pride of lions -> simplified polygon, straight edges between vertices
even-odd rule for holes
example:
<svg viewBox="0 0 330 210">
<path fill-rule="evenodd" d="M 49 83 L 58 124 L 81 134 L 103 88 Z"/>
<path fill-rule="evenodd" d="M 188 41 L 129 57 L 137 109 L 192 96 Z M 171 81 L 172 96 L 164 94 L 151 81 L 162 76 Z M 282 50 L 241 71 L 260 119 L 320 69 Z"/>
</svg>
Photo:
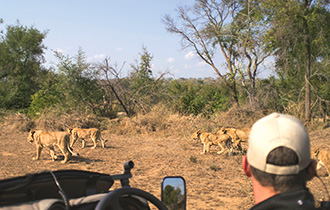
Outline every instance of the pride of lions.
<svg viewBox="0 0 330 210">
<path fill-rule="evenodd" d="M 227 152 L 227 154 L 231 154 L 233 151 L 235 149 L 242 153 L 244 152 L 241 146 L 241 142 L 247 142 L 250 133 L 250 129 L 244 129 L 228 128 L 222 127 L 219 131 L 215 133 L 205 132 L 198 130 L 192 134 L 191 138 L 196 141 L 199 140 L 203 145 L 203 149 L 201 154 L 210 153 L 210 146 L 215 145 L 220 146 L 220 150 L 217 154 L 222 154 L 223 152 Z M 324 166 L 328 174 L 328 178 L 330 178 L 330 152 L 326 150 L 322 150 L 319 148 L 313 148 L 312 151 L 312 156 L 317 162 L 317 170 Z"/>
<path fill-rule="evenodd" d="M 64 157 L 64 160 L 60 162 L 64 163 L 68 162 L 71 158 L 72 154 L 73 155 L 79 156 L 79 154 L 73 152 L 71 148 L 78 139 L 81 139 L 83 149 L 85 146 L 85 140 L 90 138 L 93 142 L 93 146 L 92 149 L 95 149 L 97 145 L 97 141 L 100 141 L 102 148 L 105 148 L 105 143 L 106 141 L 101 138 L 101 133 L 99 129 L 95 128 L 68 128 L 67 131 L 57 131 L 53 132 L 38 130 L 30 130 L 27 139 L 28 142 L 32 143 L 34 142 L 36 146 L 36 156 L 32 159 L 37 161 L 40 157 L 41 152 L 44 147 L 49 148 L 50 152 L 51 158 L 54 162 L 57 158 L 54 148 L 55 146 L 59 148 L 62 153 Z"/>
<path fill-rule="evenodd" d="M 96 128 L 68 128 L 67 131 L 57 131 L 53 132 L 38 130 L 30 130 L 27 139 L 28 142 L 32 143 L 34 142 L 36 146 L 36 155 L 32 160 L 39 160 L 42 149 L 45 147 L 49 148 L 51 157 L 54 162 L 58 158 L 55 153 L 54 146 L 58 147 L 64 156 L 63 164 L 70 160 L 72 155 L 80 156 L 79 154 L 73 152 L 72 147 L 79 138 L 82 142 L 82 148 L 85 147 L 87 139 L 91 139 L 93 143 L 92 149 L 95 149 L 99 140 L 102 148 L 105 148 L 105 143 L 108 141 L 101 138 L 101 131 Z M 219 154 L 226 152 L 230 154 L 232 153 L 234 149 L 240 152 L 244 152 L 241 145 L 241 142 L 247 142 L 250 131 L 250 129 L 244 129 L 228 128 L 222 127 L 217 133 L 203 132 L 198 130 L 192 134 L 191 138 L 196 141 L 199 140 L 203 145 L 202 155 L 210 152 L 210 147 L 217 144 L 220 148 Z M 328 174 L 328 178 L 330 178 L 330 152 L 319 148 L 317 148 L 312 151 L 313 158 L 318 161 L 317 168 L 319 170 L 323 165 L 326 169 Z"/>
<path fill-rule="evenodd" d="M 243 150 L 241 146 L 241 142 L 247 142 L 250 131 L 250 129 L 244 129 L 228 128 L 222 127 L 217 133 L 203 132 L 199 130 L 198 130 L 192 134 L 191 138 L 196 141 L 197 140 L 199 140 L 203 145 L 203 150 L 201 154 L 204 154 L 210 152 L 210 146 L 212 145 L 216 145 L 220 146 L 221 150 L 217 153 L 220 154 L 226 151 L 232 153 L 233 149 L 237 149 L 239 152 L 243 152 Z"/>
</svg>

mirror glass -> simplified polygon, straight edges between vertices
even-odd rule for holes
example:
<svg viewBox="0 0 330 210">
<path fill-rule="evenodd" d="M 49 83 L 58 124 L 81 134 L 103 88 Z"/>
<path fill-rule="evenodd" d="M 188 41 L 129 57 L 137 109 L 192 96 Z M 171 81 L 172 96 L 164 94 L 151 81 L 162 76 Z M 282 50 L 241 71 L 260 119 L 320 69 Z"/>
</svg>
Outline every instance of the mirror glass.
<svg viewBox="0 0 330 210">
<path fill-rule="evenodd" d="M 185 180 L 183 177 L 179 176 L 169 176 L 171 177 L 166 177 L 163 179 L 162 186 L 162 192 L 161 199 L 168 209 L 169 210 L 186 210 L 186 185 Z"/>
</svg>

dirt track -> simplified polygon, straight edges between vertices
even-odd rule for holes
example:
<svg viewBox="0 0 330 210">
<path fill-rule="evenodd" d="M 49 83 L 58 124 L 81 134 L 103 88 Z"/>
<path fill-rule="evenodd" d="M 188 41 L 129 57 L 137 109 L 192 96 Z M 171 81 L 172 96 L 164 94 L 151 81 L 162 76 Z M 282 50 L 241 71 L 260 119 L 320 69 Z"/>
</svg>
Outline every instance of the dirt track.
<svg viewBox="0 0 330 210">
<path fill-rule="evenodd" d="M 63 164 L 59 161 L 52 162 L 48 150 L 43 149 L 40 161 L 32 161 L 32 158 L 35 154 L 35 147 L 26 141 L 27 133 L 17 133 L 11 136 L 4 134 L 0 134 L 0 156 L 1 160 L 0 169 L 0 179 L 22 175 L 47 169 L 55 170 L 60 169 L 77 169 L 88 170 L 105 173 L 116 174 L 123 172 L 123 163 L 129 160 L 134 160 L 135 166 L 132 172 L 133 176 L 130 182 L 131 186 L 139 188 L 149 192 L 160 198 L 160 189 L 162 178 L 169 175 L 181 175 L 186 179 L 187 187 L 187 210 L 200 209 L 249 209 L 253 204 L 253 194 L 250 180 L 244 174 L 241 167 L 241 161 L 242 155 L 227 156 L 225 155 L 219 155 L 215 152 L 211 154 L 201 155 L 202 145 L 193 143 L 188 137 L 178 137 L 159 135 L 155 134 L 151 135 L 142 135 L 126 136 L 110 134 L 103 132 L 103 138 L 108 139 L 107 148 L 103 149 L 99 145 L 95 150 L 91 149 L 92 143 L 87 141 L 87 148 L 81 149 L 81 143 L 76 143 L 74 147 L 75 152 L 79 153 L 81 157 L 73 157 L 69 163 Z M 311 133 L 312 147 L 319 146 L 330 151 L 329 143 L 330 139 L 330 127 L 328 129 Z M 325 191 L 319 180 L 313 179 L 308 186 L 314 194 L 316 199 L 320 200 L 323 195 L 326 199 Z M 326 173 L 324 169 L 320 169 L 319 174 L 329 189 L 330 183 L 329 179 L 325 179 Z M 213 151 L 218 148 L 210 147 Z M 119 183 L 113 186 L 118 187 Z"/>
</svg>

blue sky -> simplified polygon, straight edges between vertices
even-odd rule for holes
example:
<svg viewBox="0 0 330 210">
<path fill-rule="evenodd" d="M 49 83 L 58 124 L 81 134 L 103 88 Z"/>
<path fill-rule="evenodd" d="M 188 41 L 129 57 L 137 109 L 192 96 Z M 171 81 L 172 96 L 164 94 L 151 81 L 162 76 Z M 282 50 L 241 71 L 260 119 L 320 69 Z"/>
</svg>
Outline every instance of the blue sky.
<svg viewBox="0 0 330 210">
<path fill-rule="evenodd" d="M 47 62 L 56 61 L 51 50 L 56 50 L 61 51 L 64 55 L 75 56 L 80 48 L 85 52 L 89 61 L 101 62 L 106 56 L 111 58 L 111 63 L 116 63 L 120 66 L 125 62 L 124 68 L 126 73 L 130 68 L 130 64 L 135 64 L 135 61 L 140 59 L 140 54 L 144 45 L 153 56 L 153 72 L 156 77 L 162 72 L 168 71 L 171 73 L 170 77 L 177 78 L 183 77 L 188 78 L 216 77 L 214 71 L 206 65 L 189 49 L 182 50 L 179 36 L 167 32 L 164 25 L 161 21 L 165 14 L 175 15 L 175 10 L 178 6 L 191 5 L 194 1 L 188 0 L 93 0 L 4 0 L 0 0 L 1 4 L 0 11 L 0 18 L 4 19 L 4 24 L 0 25 L 1 29 L 6 25 L 14 25 L 18 19 L 22 25 L 33 26 L 39 30 L 44 31 L 48 30 L 48 34 L 44 42 L 48 49 L 45 55 Z"/>
</svg>

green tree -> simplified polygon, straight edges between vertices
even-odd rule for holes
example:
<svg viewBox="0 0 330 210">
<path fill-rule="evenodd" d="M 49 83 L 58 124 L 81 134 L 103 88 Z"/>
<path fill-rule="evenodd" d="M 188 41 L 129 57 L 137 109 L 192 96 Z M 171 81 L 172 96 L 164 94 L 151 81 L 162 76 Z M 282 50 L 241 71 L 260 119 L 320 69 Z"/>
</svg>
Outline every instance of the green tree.
<svg viewBox="0 0 330 210">
<path fill-rule="evenodd" d="M 153 76 L 152 67 L 152 61 L 153 57 L 148 51 L 146 47 L 143 47 L 140 56 L 140 61 L 137 61 L 135 65 L 131 65 L 132 70 L 128 78 L 129 87 L 128 88 L 128 94 L 130 98 L 129 103 L 132 110 L 137 109 L 135 110 L 140 110 L 145 113 L 149 111 L 152 106 L 153 105 L 158 103 L 161 96 L 159 96 L 158 89 L 162 82 L 162 78 L 166 73 L 159 76 L 161 77 L 156 78 Z"/>
<path fill-rule="evenodd" d="M 147 91 L 148 87 L 152 81 L 152 76 L 151 64 L 153 57 L 149 52 L 148 52 L 146 47 L 143 47 L 143 51 L 140 58 L 140 62 L 139 63 L 138 61 L 136 65 L 131 65 L 132 70 L 133 70 L 130 75 L 131 81 L 131 88 L 137 90 L 135 91 L 140 93 L 138 94 L 145 94 Z"/>
<path fill-rule="evenodd" d="M 47 71 L 41 67 L 44 59 L 43 55 L 45 47 L 42 42 L 46 36 L 46 32 L 40 32 L 37 28 L 24 26 L 18 24 L 16 25 L 12 25 L 6 26 L 5 31 L 2 35 L 0 41 L 0 107 L 7 109 L 25 109 L 30 105 L 31 97 L 40 87 L 40 82 L 47 73 Z"/>
<path fill-rule="evenodd" d="M 165 83 L 163 77 L 167 72 L 161 74 L 158 78 L 155 78 L 152 72 L 152 60 L 153 56 L 149 53 L 146 47 L 143 47 L 140 56 L 140 60 L 136 61 L 136 63 L 131 65 L 131 70 L 126 78 L 121 75 L 125 63 L 119 67 L 117 63 L 111 64 L 109 58 L 104 59 L 103 63 L 98 64 L 98 69 L 100 73 L 100 78 L 103 78 L 102 85 L 105 92 L 105 102 L 106 106 L 115 111 L 124 111 L 129 116 L 139 112 L 147 113 L 152 107 L 152 106 L 158 103 L 162 97 L 161 89 L 165 89 L 161 86 Z"/>
<path fill-rule="evenodd" d="M 63 93 L 63 98 L 61 101 L 61 106 L 70 109 L 75 109 L 81 111 L 92 111 L 96 114 L 100 113 L 101 105 L 103 102 L 103 97 L 104 93 L 98 78 L 98 69 L 86 61 L 85 53 L 80 49 L 75 57 L 65 56 L 62 53 L 56 52 L 56 55 L 59 60 L 59 62 L 55 71 L 56 75 L 56 79 L 55 88 L 57 93 Z"/>
<path fill-rule="evenodd" d="M 226 111 L 230 106 L 230 95 L 229 91 L 223 83 L 220 83 L 215 80 L 208 81 L 204 80 L 198 80 L 190 79 L 188 80 L 174 80 L 169 82 L 167 86 L 167 94 L 165 98 L 163 103 L 169 104 L 168 106 L 181 113 L 192 114 L 197 115 L 199 114 L 210 115 L 218 111 Z"/>
<path fill-rule="evenodd" d="M 184 203 L 183 196 L 181 191 L 180 188 L 174 188 L 174 187 L 170 185 L 166 185 L 164 189 L 163 196 L 164 200 L 164 204 L 166 205 L 169 210 L 177 210 L 184 209 Z"/>
<path fill-rule="evenodd" d="M 291 0 L 287 1 L 281 0 L 276 1 L 266 0 L 262 2 L 263 7 L 267 13 L 267 17 L 272 27 L 268 34 L 269 38 L 272 42 L 273 46 L 272 50 L 275 51 L 277 72 L 281 78 L 284 78 L 283 83 L 286 88 L 282 91 L 289 92 L 296 92 L 293 94 L 288 94 L 288 100 L 299 104 L 299 101 L 304 101 L 304 115 L 305 121 L 310 121 L 314 104 L 318 101 L 324 101 L 317 92 L 321 92 L 314 87 L 319 86 L 321 89 L 321 85 L 312 82 L 320 82 L 320 80 L 329 84 L 329 80 L 324 79 L 329 76 L 329 71 L 323 71 L 328 68 L 329 56 L 330 20 L 329 1 L 303 0 Z M 303 92 L 306 97 L 301 97 Z"/>
<path fill-rule="evenodd" d="M 53 108 L 58 107 L 61 105 L 65 98 L 65 93 L 61 92 L 61 89 L 57 87 L 60 83 L 59 77 L 58 75 L 53 73 L 54 72 L 48 72 L 47 77 L 44 78 L 42 82 L 41 87 L 36 93 L 31 96 L 32 101 L 31 102 L 30 106 L 28 108 L 28 115 L 31 117 L 37 116 L 41 114 L 45 110 L 49 108 Z"/>
</svg>

